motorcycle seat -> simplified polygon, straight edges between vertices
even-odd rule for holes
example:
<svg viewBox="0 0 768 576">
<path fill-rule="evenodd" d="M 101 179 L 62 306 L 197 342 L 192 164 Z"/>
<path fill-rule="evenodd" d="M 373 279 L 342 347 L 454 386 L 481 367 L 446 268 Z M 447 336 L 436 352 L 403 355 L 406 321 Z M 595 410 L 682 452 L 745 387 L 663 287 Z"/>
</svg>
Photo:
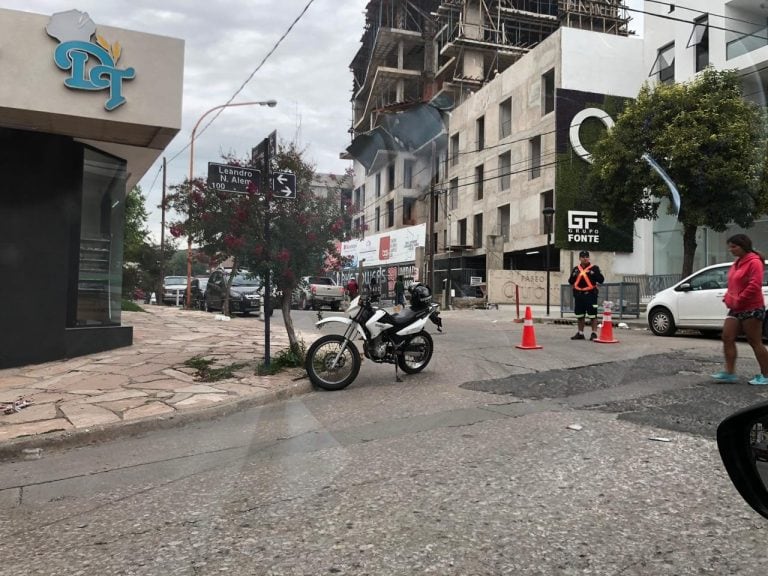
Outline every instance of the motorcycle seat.
<svg viewBox="0 0 768 576">
<path fill-rule="evenodd" d="M 398 313 L 392 315 L 391 317 L 397 327 L 398 326 L 407 325 L 413 321 L 418 314 L 409 308 L 405 308 Z"/>
</svg>

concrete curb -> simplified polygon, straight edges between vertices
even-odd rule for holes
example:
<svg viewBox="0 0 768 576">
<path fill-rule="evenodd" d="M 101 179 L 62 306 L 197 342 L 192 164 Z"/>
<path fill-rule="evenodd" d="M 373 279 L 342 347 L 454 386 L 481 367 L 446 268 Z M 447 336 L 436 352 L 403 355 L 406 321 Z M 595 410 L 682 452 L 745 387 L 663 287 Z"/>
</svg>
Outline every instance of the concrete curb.
<svg viewBox="0 0 768 576">
<path fill-rule="evenodd" d="M 141 434 L 152 431 L 168 429 L 193 423 L 223 417 L 236 412 L 309 393 L 315 390 L 306 376 L 292 381 L 290 386 L 269 390 L 254 396 L 242 398 L 216 405 L 167 416 L 150 417 L 127 423 L 121 422 L 91 428 L 47 433 L 0 442 L 0 461 L 31 459 L 39 457 L 39 450 L 58 450 L 69 449 Z"/>
</svg>

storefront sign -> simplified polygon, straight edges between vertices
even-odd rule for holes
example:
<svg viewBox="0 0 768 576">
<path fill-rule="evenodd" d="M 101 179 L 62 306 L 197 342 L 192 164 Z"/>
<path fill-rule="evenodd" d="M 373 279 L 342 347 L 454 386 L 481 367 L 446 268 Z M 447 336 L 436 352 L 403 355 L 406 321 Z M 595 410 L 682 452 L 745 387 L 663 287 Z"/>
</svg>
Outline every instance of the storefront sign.
<svg viewBox="0 0 768 576">
<path fill-rule="evenodd" d="M 112 44 L 96 32 L 96 26 L 87 13 L 74 10 L 53 14 L 46 28 L 47 33 L 60 42 L 54 53 L 54 62 L 61 70 L 70 71 L 70 76 L 63 82 L 68 88 L 88 91 L 109 90 L 109 97 L 104 106 L 110 112 L 127 101 L 122 94 L 122 82 L 136 77 L 134 68 L 118 69 L 116 65 L 123 49 L 118 41 Z M 90 41 L 95 36 L 95 42 Z"/>
<path fill-rule="evenodd" d="M 568 210 L 568 242 L 599 244 L 598 211 L 586 211 Z"/>
</svg>

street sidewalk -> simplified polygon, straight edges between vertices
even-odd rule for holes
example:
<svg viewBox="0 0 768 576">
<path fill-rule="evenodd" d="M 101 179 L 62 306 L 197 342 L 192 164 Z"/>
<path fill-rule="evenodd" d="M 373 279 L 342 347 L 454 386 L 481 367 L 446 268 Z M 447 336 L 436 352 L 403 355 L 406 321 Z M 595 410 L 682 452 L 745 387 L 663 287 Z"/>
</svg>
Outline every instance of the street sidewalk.
<svg viewBox="0 0 768 576">
<path fill-rule="evenodd" d="M 122 322 L 134 327 L 134 342 L 132 346 L 70 359 L 8 369 L 0 370 L 0 404 L 26 399 L 30 405 L 9 414 L 0 411 L 0 458 L 11 458 L 38 447 L 52 444 L 61 446 L 146 430 L 224 414 L 247 405 L 257 405 L 311 391 L 311 386 L 302 369 L 290 369 L 271 376 L 254 376 L 254 366 L 264 355 L 264 324 L 262 319 L 237 317 L 223 322 L 220 315 L 161 306 L 145 306 L 146 312 L 123 312 Z M 233 378 L 209 383 L 201 382 L 195 377 L 196 369 L 185 366 L 184 362 L 196 356 L 215 359 L 215 366 L 230 366 L 235 363 L 249 362 L 250 366 L 235 372 Z M 270 345 L 271 357 L 288 347 L 288 340 L 282 325 L 272 325 Z M 315 335 L 296 335 L 309 343 Z"/>
</svg>

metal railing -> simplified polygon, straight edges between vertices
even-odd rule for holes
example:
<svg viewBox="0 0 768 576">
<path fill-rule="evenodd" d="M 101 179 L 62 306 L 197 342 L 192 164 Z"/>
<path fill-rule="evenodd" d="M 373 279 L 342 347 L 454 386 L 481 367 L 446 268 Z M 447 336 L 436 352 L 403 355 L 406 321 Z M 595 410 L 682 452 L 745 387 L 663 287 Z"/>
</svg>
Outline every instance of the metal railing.
<svg viewBox="0 0 768 576">
<path fill-rule="evenodd" d="M 670 287 L 681 280 L 681 274 L 665 274 L 661 275 L 623 275 L 623 282 L 630 283 L 636 283 L 639 285 L 641 301 L 646 301 L 660 291 Z"/>
<path fill-rule="evenodd" d="M 603 302 L 608 301 L 613 302 L 612 313 L 620 319 L 626 316 L 632 316 L 639 318 L 641 313 L 640 306 L 640 286 L 636 283 L 622 282 L 618 283 L 607 283 L 599 285 L 598 306 L 598 312 L 603 313 Z M 563 284 L 560 288 L 560 315 L 574 312 L 574 303 L 573 290 L 571 284 Z"/>
</svg>

